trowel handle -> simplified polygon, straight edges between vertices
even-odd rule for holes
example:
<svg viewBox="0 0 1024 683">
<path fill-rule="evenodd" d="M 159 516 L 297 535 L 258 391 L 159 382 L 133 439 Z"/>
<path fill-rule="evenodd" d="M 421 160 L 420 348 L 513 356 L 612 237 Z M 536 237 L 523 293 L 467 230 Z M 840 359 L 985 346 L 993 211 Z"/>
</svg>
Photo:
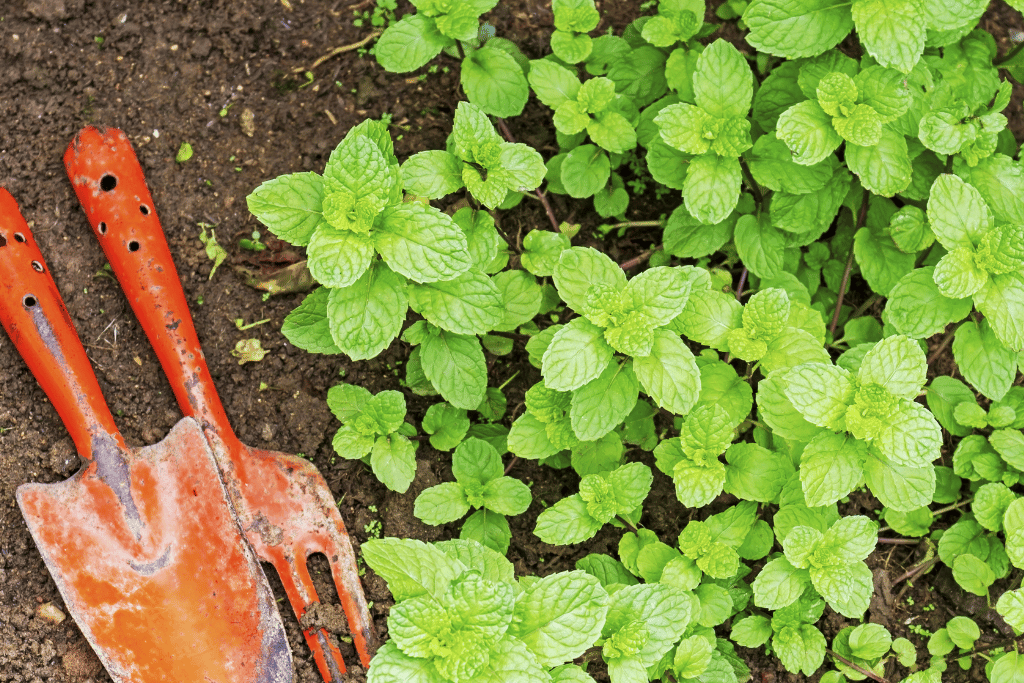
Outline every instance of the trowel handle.
<svg viewBox="0 0 1024 683">
<path fill-rule="evenodd" d="M 84 349 L 77 335 L 67 310 L 29 227 L 20 212 L 17 203 L 8 191 L 0 187 L 0 321 L 31 371 L 58 412 L 83 458 L 91 461 L 93 436 L 106 434 L 124 446 Z"/>
<path fill-rule="evenodd" d="M 117 128 L 99 129 L 89 126 L 82 129 L 70 144 L 64 156 L 66 170 L 85 213 L 136 316 L 153 346 L 183 413 L 197 419 L 203 426 L 214 430 L 221 439 L 235 439 L 207 366 L 180 282 L 141 167 L 126 135 Z"/>
</svg>

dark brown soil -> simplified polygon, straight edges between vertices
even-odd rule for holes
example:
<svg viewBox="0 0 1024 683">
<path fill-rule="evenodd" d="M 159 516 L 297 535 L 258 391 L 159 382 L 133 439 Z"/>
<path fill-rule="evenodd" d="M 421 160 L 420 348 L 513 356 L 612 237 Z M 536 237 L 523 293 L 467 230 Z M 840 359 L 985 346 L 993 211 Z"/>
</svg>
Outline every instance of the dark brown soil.
<svg viewBox="0 0 1024 683">
<path fill-rule="evenodd" d="M 327 156 L 349 128 L 365 118 L 391 114 L 398 156 L 444 147 L 455 102 L 462 98 L 455 61 L 440 58 L 450 73 L 386 75 L 371 57 L 349 51 L 316 67 L 311 84 L 301 73 L 332 48 L 361 40 L 369 30 L 352 24 L 354 0 L 110 0 L 1 0 L 0 15 L 0 184 L 17 198 L 46 257 L 124 436 L 132 446 L 158 442 L 181 417 L 158 363 L 115 282 L 102 272 L 105 261 L 65 176 L 60 157 L 77 129 L 89 123 L 124 128 L 136 147 L 184 285 L 211 370 L 241 440 L 255 446 L 306 454 L 326 476 L 356 544 L 379 534 L 437 540 L 458 534 L 458 524 L 428 528 L 412 516 L 412 499 L 423 488 L 451 478 L 450 458 L 421 443 L 416 481 L 404 497 L 386 491 L 360 463 L 335 459 L 329 439 L 337 425 L 323 401 L 329 387 L 343 380 L 376 390 L 399 389 L 408 348 L 398 341 L 377 359 L 359 363 L 300 352 L 280 335 L 281 320 L 301 301 L 301 293 L 266 298 L 231 272 L 233 266 L 259 272 L 302 258 L 272 238 L 258 258 L 237 243 L 259 226 L 246 210 L 245 198 L 261 181 L 283 173 L 323 169 Z M 0 682 L 109 681 L 72 619 L 46 620 L 42 605 L 67 611 L 31 539 L 13 497 L 19 484 L 63 480 L 78 468 L 78 459 L 64 427 L 6 336 L 0 334 Z M 513 521 L 510 557 L 520 574 L 567 570 L 587 552 L 615 552 L 620 532 L 610 528 L 580 547 L 548 547 L 531 534 L 541 507 L 575 491 L 576 476 L 518 461 L 511 473 L 533 484 L 534 506 Z M 882 546 L 872 558 L 879 590 L 869 616 L 899 635 L 907 635 L 907 619 L 934 631 L 963 604 L 960 595 L 930 592 L 931 574 L 896 601 L 900 586 L 886 586 L 924 553 L 913 546 Z M 488 19 L 533 58 L 545 54 L 552 18 L 549 1 L 503 0 Z M 603 243 L 589 231 L 601 222 L 588 204 L 552 197 L 557 215 L 584 225 L 578 243 L 600 246 L 621 262 L 661 241 L 657 231 L 639 230 Z M 642 523 L 671 543 L 692 512 L 677 505 L 669 480 L 659 474 Z M 507 390 L 510 416 L 522 410 L 522 393 L 540 377 L 518 345 L 512 357 L 492 359 L 491 379 L 494 386 L 521 372 Z M 555 144 L 548 110 L 532 102 L 522 117 L 508 121 L 512 134 L 551 155 Z M 532 228 L 548 226 L 543 209 L 530 201 L 501 217 L 503 230 L 514 243 Z M 320 680 L 293 615 L 284 609 L 299 682 Z M 231 257 L 213 277 L 199 237 L 199 223 L 212 224 Z M 604 0 L 605 28 L 620 32 L 639 12 L 640 0 Z M 762 652 L 740 649 L 758 681 L 795 680 Z M 364 586 L 383 634 L 391 598 L 382 580 L 367 572 Z M 983 25 L 996 34 L 1004 51 L 1008 27 L 1021 27 L 1021 16 L 998 2 Z M 239 340 L 257 338 L 269 353 L 263 361 L 240 366 L 230 352 Z M 651 196 L 633 202 L 629 217 L 647 221 L 671 210 L 675 195 L 660 203 Z M 336 603 L 326 565 L 313 560 L 313 576 L 327 602 Z M 431 401 L 406 392 L 411 416 L 418 424 Z M 190 142 L 195 154 L 186 164 L 174 162 L 181 142 Z M 1014 97 L 1011 125 L 1020 138 L 1020 97 Z M 833 614 L 824 624 L 829 639 L 844 623 Z M 234 320 L 270 322 L 243 332 Z M 251 115 L 254 127 L 247 135 L 241 121 Z M 347 662 L 356 662 L 352 648 L 344 645 Z M 862 292 L 850 292 L 856 304 L 868 297 Z M 631 456 L 653 464 L 649 455 L 636 452 Z M 919 611 L 924 604 L 940 605 L 932 612 Z M 324 623 L 338 621 L 325 609 Z"/>
</svg>

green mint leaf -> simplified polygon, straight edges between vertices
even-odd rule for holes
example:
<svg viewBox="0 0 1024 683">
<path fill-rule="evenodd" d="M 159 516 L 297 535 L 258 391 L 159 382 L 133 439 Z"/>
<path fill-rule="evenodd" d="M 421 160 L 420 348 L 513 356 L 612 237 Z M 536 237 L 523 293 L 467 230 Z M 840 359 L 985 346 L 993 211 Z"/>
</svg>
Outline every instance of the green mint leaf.
<svg viewBox="0 0 1024 683">
<path fill-rule="evenodd" d="M 528 78 L 529 82 L 538 99 L 544 104 L 552 109 L 556 109 L 566 101 L 576 101 L 581 83 L 576 74 L 550 60 L 531 60 Z"/>
<path fill-rule="evenodd" d="M 634 370 L 639 381 L 644 390 L 659 406 L 679 415 L 686 415 L 697 402 L 700 392 L 700 373 L 692 353 L 677 335 L 665 330 L 656 330 L 652 352 L 649 356 L 634 358 Z"/>
<path fill-rule="evenodd" d="M 398 335 L 405 319 L 408 302 L 403 278 L 392 271 L 382 262 L 376 262 L 353 284 L 345 288 L 331 289 L 327 304 L 327 312 L 331 335 L 338 348 L 355 360 L 373 358 L 386 348 Z"/>
<path fill-rule="evenodd" d="M 656 181 L 673 189 L 683 190 L 691 155 L 681 152 L 664 142 L 659 135 L 649 142 L 646 158 L 648 170 Z M 679 211 L 688 216 L 684 207 L 677 207 L 673 214 Z"/>
<path fill-rule="evenodd" d="M 511 532 L 506 518 L 502 515 L 491 511 L 485 508 L 477 511 L 464 521 L 460 534 L 460 539 L 475 541 L 503 555 L 507 553 L 511 538 Z"/>
<path fill-rule="evenodd" d="M 975 294 L 974 299 L 979 311 L 984 314 L 996 337 L 1003 345 L 1012 350 L 1024 349 L 1024 306 L 1024 275 L 1017 273 L 993 275 L 987 284 Z"/>
<path fill-rule="evenodd" d="M 618 467 L 622 462 L 622 457 L 624 450 L 621 438 L 617 433 L 613 432 L 596 441 L 588 442 L 581 442 L 571 450 L 571 464 L 574 470 L 581 476 L 611 471 Z"/>
<path fill-rule="evenodd" d="M 561 170 L 561 179 L 566 191 L 571 196 L 577 198 L 584 198 L 592 196 L 608 183 L 611 171 L 610 161 L 606 152 L 594 145 L 586 144 L 575 148 L 569 152 L 562 163 Z"/>
<path fill-rule="evenodd" d="M 770 217 L 762 213 L 760 216 L 748 215 L 741 216 L 736 224 L 734 238 L 736 248 L 745 266 L 758 277 L 771 279 L 783 272 L 783 263 L 786 240 L 785 236 L 771 224 Z"/>
<path fill-rule="evenodd" d="M 890 460 L 873 449 L 869 449 L 864 468 L 865 480 L 870 490 L 885 506 L 901 512 L 908 512 L 930 503 L 935 490 L 935 470 L 932 466 L 922 467 L 910 467 L 894 464 Z"/>
<path fill-rule="evenodd" d="M 453 220 L 466 236 L 469 253 L 476 268 L 489 274 L 502 270 L 508 261 L 508 255 L 503 248 L 507 246 L 497 232 L 493 218 L 485 211 L 481 210 L 475 211 L 467 207 L 459 210 L 452 216 Z"/>
<path fill-rule="evenodd" d="M 876 547 L 878 524 L 864 516 L 850 516 L 841 518 L 826 531 L 816 549 L 816 557 L 811 559 L 813 564 L 818 558 L 825 563 L 838 563 L 851 564 L 865 559 Z"/>
<path fill-rule="evenodd" d="M 799 164 L 793 161 L 793 155 L 786 143 L 773 132 L 760 136 L 749 154 L 745 156 L 755 179 L 759 184 L 776 191 L 784 191 L 793 195 L 802 195 L 822 189 L 837 170 L 832 163 L 821 163 L 810 166 Z M 775 202 L 773 197 L 773 211 Z"/>
<path fill-rule="evenodd" d="M 483 484 L 502 477 L 504 469 L 498 452 L 487 442 L 477 438 L 470 437 L 461 443 L 456 449 L 452 459 L 452 470 L 456 480 L 462 484 L 468 484 L 472 483 Z"/>
<path fill-rule="evenodd" d="M 450 217 L 434 208 L 415 202 L 388 208 L 380 218 L 380 227 L 373 232 L 374 246 L 391 268 L 414 281 L 421 283 L 451 279 L 465 272 L 472 263 L 465 234 Z"/>
<path fill-rule="evenodd" d="M 902 335 L 894 335 L 878 342 L 870 349 L 863 359 L 857 378 L 862 385 L 875 384 L 884 388 L 895 396 L 907 399 L 914 399 L 923 387 L 926 380 L 927 366 L 924 353 L 918 343 Z"/>
<path fill-rule="evenodd" d="M 687 338 L 715 348 L 722 348 L 730 331 L 742 325 L 742 305 L 732 296 L 716 290 L 707 289 L 703 290 L 697 289 L 692 292 L 683 311 L 677 318 L 675 322 L 678 328 Z"/>
<path fill-rule="evenodd" d="M 666 252 L 681 258 L 697 258 L 709 255 L 719 250 L 731 239 L 736 221 L 735 213 L 720 224 L 705 225 L 690 215 L 684 206 L 678 206 L 669 216 L 663 235 Z M 681 183 L 678 187 L 670 184 L 674 189 L 682 189 Z"/>
<path fill-rule="evenodd" d="M 461 562 L 448 557 L 436 547 L 413 539 L 386 538 L 382 539 L 371 539 L 361 545 L 361 551 L 365 561 L 387 584 L 396 602 L 424 595 L 440 599 L 448 590 L 450 584 L 465 568 Z"/>
<path fill-rule="evenodd" d="M 853 564 L 824 567 L 812 567 L 809 571 L 812 583 L 818 592 L 834 610 L 850 618 L 861 619 L 868 607 L 873 588 L 872 572 L 862 561 Z"/>
<path fill-rule="evenodd" d="M 983 159 L 974 167 L 964 165 L 954 166 L 956 173 L 978 190 L 998 222 L 1019 225 L 1024 224 L 1024 170 L 1009 157 L 1002 154 L 995 154 Z"/>
<path fill-rule="evenodd" d="M 414 515 L 425 523 L 434 526 L 451 522 L 461 518 L 469 511 L 470 507 L 462 486 L 454 482 L 447 482 L 426 489 L 416 498 L 414 508 Z"/>
<path fill-rule="evenodd" d="M 622 363 L 610 360 L 600 375 L 573 392 L 570 412 L 573 431 L 581 441 L 592 441 L 602 437 L 620 424 L 629 414 L 636 404 L 639 392 L 639 384 L 630 362 Z"/>
<path fill-rule="evenodd" d="M 385 70 L 397 73 L 409 72 L 418 69 L 440 53 L 444 47 L 451 45 L 454 41 L 438 31 L 435 21 L 421 14 L 403 16 L 401 21 L 389 26 L 377 41 L 374 51 L 374 55 Z"/>
<path fill-rule="evenodd" d="M 368 236 L 348 230 L 339 230 L 325 224 L 317 228 L 309 242 L 307 266 L 315 279 L 326 287 L 337 288 L 348 287 L 357 281 L 369 268 L 374 252 L 373 244 Z"/>
<path fill-rule="evenodd" d="M 504 317 L 502 293 L 489 277 L 474 269 L 470 269 L 450 280 L 420 284 L 411 283 L 408 288 L 410 307 L 422 315 L 431 323 L 456 334 L 482 334 L 497 328 Z"/>
<path fill-rule="evenodd" d="M 830 176 L 825 186 L 817 190 L 795 196 L 783 191 L 773 194 L 770 212 L 772 225 L 787 232 L 803 234 L 799 239 L 804 242 L 813 236 L 824 233 L 833 222 L 849 190 L 852 178 L 850 173 L 837 167 L 834 156 L 813 167 L 807 167 L 794 164 L 800 171 L 795 171 L 790 177 L 798 177 L 799 173 L 822 167 L 828 170 Z"/>
<path fill-rule="evenodd" d="M 547 432 L 547 425 L 529 413 L 524 413 L 513 423 L 508 435 L 508 447 L 511 452 L 522 459 L 535 460 L 543 459 L 557 454 L 561 449 L 550 441 Z"/>
<path fill-rule="evenodd" d="M 609 473 L 606 478 L 611 485 L 615 501 L 618 508 L 617 514 L 626 515 L 640 507 L 650 491 L 654 476 L 646 465 L 634 462 L 622 466 Z"/>
<path fill-rule="evenodd" d="M 528 487 L 522 481 L 509 477 L 499 477 L 487 483 L 483 492 L 483 505 L 488 509 L 503 515 L 513 516 L 521 514 L 526 511 L 532 500 L 532 496 Z"/>
<path fill-rule="evenodd" d="M 599 191 L 594 195 L 594 207 L 599 215 L 604 218 L 623 216 L 629 204 L 629 193 L 625 190 L 623 182 L 618 174 L 613 174 L 611 178 L 612 184 Z"/>
<path fill-rule="evenodd" d="M 718 119 L 727 119 L 733 117 L 746 117 L 750 109 L 753 95 L 753 76 L 746 59 L 732 44 L 719 38 L 704 50 L 699 56 L 693 78 L 693 86 L 696 104 L 712 117 Z"/>
<path fill-rule="evenodd" d="M 341 353 L 341 349 L 335 344 L 331 335 L 327 311 L 327 304 L 331 289 L 319 286 L 303 299 L 302 303 L 287 315 L 282 325 L 282 332 L 291 344 L 310 353 L 331 354 Z"/>
<path fill-rule="evenodd" d="M 867 455 L 868 445 L 847 435 L 821 432 L 807 444 L 801 457 L 800 478 L 805 498 L 808 506 L 815 507 L 832 504 L 849 494 L 861 481 L 863 474 L 863 462 Z"/>
<path fill-rule="evenodd" d="M 690 598 L 684 592 L 669 586 L 656 584 L 646 584 L 624 587 L 611 596 L 608 613 L 601 636 L 633 651 L 632 655 L 638 657 L 644 667 L 651 666 L 658 662 L 679 638 L 690 621 Z M 646 638 L 629 639 L 621 637 L 630 633 L 635 634 L 646 633 Z"/>
<path fill-rule="evenodd" d="M 815 553 L 816 547 L 822 542 L 823 534 L 815 528 L 804 526 L 798 526 L 789 532 L 782 543 L 786 559 L 796 567 L 805 569 L 811 565 L 810 559 Z"/>
<path fill-rule="evenodd" d="M 430 435 L 431 446 L 440 451 L 450 451 L 460 444 L 468 431 L 470 423 L 465 411 L 443 402 L 429 406 L 422 422 L 423 431 Z"/>
<path fill-rule="evenodd" d="M 332 446 L 337 454 L 346 459 L 360 459 L 370 454 L 373 448 L 375 440 L 373 435 L 362 433 L 352 425 L 345 424 L 337 431 L 332 441 Z"/>
<path fill-rule="evenodd" d="M 847 115 L 834 116 L 832 123 L 835 130 L 843 139 L 852 144 L 863 146 L 872 146 L 878 143 L 882 130 L 882 118 L 868 105 L 860 104 L 851 106 Z"/>
<path fill-rule="evenodd" d="M 905 74 L 910 72 L 923 53 L 926 34 L 926 16 L 923 3 L 919 0 L 854 0 L 851 9 L 860 39 L 868 53 L 883 66 L 894 68 Z"/>
<path fill-rule="evenodd" d="M 558 545 L 566 545 L 582 542 L 594 536 L 604 524 L 591 517 L 587 510 L 587 503 L 577 494 L 561 500 L 545 510 L 538 516 L 535 533 L 543 542 Z"/>
<path fill-rule="evenodd" d="M 995 401 L 1002 399 L 1010 389 L 1017 374 L 1017 354 L 1003 346 L 996 337 L 987 320 L 983 320 L 980 326 L 972 320 L 967 320 L 957 329 L 952 346 L 954 357 L 963 377 L 982 394 Z"/>
<path fill-rule="evenodd" d="M 498 289 L 504 302 L 504 313 L 501 321 L 492 328 L 497 331 L 511 331 L 533 319 L 538 313 L 542 304 L 542 288 L 531 275 L 521 270 L 510 270 L 499 273 L 492 278 L 493 283 Z"/>
<path fill-rule="evenodd" d="M 978 488 L 971 508 L 977 520 L 982 526 L 990 531 L 1000 531 L 1003 527 L 1003 519 L 1008 507 L 1016 498 L 1012 491 L 1001 483 L 989 483 Z"/>
<path fill-rule="evenodd" d="M 743 15 L 743 20 L 751 30 L 746 40 L 762 52 L 793 59 L 817 55 L 837 45 L 854 27 L 848 3 L 837 0 L 754 0 L 747 8 Z"/>
<path fill-rule="evenodd" d="M 978 555 L 987 558 L 989 550 L 988 541 L 984 534 L 984 530 L 976 521 L 966 518 L 962 518 L 945 532 L 938 545 L 939 558 L 946 564 L 950 566 L 957 556 L 968 554 Z"/>
<path fill-rule="evenodd" d="M 560 254 L 559 261 L 553 272 L 553 279 L 559 295 L 565 303 L 578 312 L 587 309 L 587 297 L 593 286 L 600 285 L 620 291 L 626 287 L 626 278 L 620 267 L 606 255 L 592 248 L 574 247 L 565 250 Z"/>
<path fill-rule="evenodd" d="M 735 495 L 740 499 L 768 503 L 777 499 L 785 483 L 794 472 L 792 461 L 788 455 L 779 454 L 752 443 L 738 443 L 730 446 L 726 454 L 727 465 L 724 490 Z"/>
<path fill-rule="evenodd" d="M 802 672 L 809 676 L 819 669 L 824 659 L 826 643 L 825 638 L 817 628 L 811 624 L 804 623 L 798 625 L 786 626 L 775 632 L 772 641 L 772 646 L 786 670 L 796 674 Z"/>
<path fill-rule="evenodd" d="M 975 244 L 979 243 L 984 235 L 994 227 L 994 218 L 981 194 L 976 188 L 953 175 L 944 174 L 937 177 L 931 188 L 927 206 L 929 224 L 937 240 L 950 252 L 960 248 L 967 248 L 973 252 Z"/>
<path fill-rule="evenodd" d="M 686 304 L 694 278 L 691 274 L 694 269 L 687 270 L 680 267 L 659 266 L 650 268 L 630 280 L 625 289 L 625 294 L 634 306 L 642 311 L 651 321 L 653 325 L 659 327 L 667 324 L 682 312 Z"/>
<path fill-rule="evenodd" d="M 576 318 L 562 328 L 555 334 L 543 355 L 542 364 L 542 373 L 548 387 L 557 391 L 571 391 L 579 388 L 598 378 L 612 360 L 613 350 L 604 339 L 603 330 L 584 318 Z"/>
<path fill-rule="evenodd" d="M 523 641 L 545 666 L 555 666 L 574 659 L 579 656 L 598 639 L 607 611 L 607 594 L 597 579 L 583 571 L 560 572 L 542 579 L 531 585 L 516 602 L 515 615 L 509 632 Z"/>
<path fill-rule="evenodd" d="M 766 643 L 772 634 L 771 623 L 767 617 L 761 616 L 749 616 L 734 622 L 730 633 L 731 640 L 744 647 L 758 647 Z"/>
<path fill-rule="evenodd" d="M 1004 461 L 1019 470 L 1024 463 L 1024 435 L 1019 430 L 1009 429 L 999 429 L 992 432 L 989 439 L 992 446 Z"/>
<path fill-rule="evenodd" d="M 969 314 L 972 309 L 971 299 L 952 299 L 941 294 L 933 278 L 934 267 L 917 268 L 903 277 L 891 291 L 883 317 L 900 333 L 915 339 L 920 339 L 942 332 L 949 323 L 961 320 Z"/>
<path fill-rule="evenodd" d="M 890 237 L 880 230 L 864 227 L 855 234 L 854 248 L 856 259 L 863 276 L 868 282 L 872 290 L 887 297 L 901 278 L 913 270 L 916 256 L 901 251 Z"/>
<path fill-rule="evenodd" d="M 828 115 L 815 100 L 805 100 L 794 105 L 781 114 L 778 120 L 776 131 L 778 138 L 784 141 L 793 153 L 793 161 L 799 164 L 810 166 L 817 164 L 824 160 L 837 149 L 843 140 L 832 124 L 832 117 Z"/>
<path fill-rule="evenodd" d="M 703 222 L 713 224 L 723 222 L 735 208 L 739 198 L 742 180 L 742 171 L 737 158 L 723 157 L 710 153 L 695 157 L 692 161 L 684 182 L 683 195 L 686 208 L 694 217 Z"/>
<path fill-rule="evenodd" d="M 539 277 L 551 276 L 562 252 L 571 247 L 569 236 L 545 230 L 531 230 L 523 240 L 523 252 L 521 256 L 522 266 L 531 273 Z"/>
<path fill-rule="evenodd" d="M 399 648 L 396 642 L 392 640 L 383 644 L 374 657 L 372 668 L 368 673 L 367 680 L 376 683 L 391 683 L 399 681 L 411 683 L 443 683 L 444 679 L 430 660 L 404 654 Z"/>
<path fill-rule="evenodd" d="M 951 298 L 964 298 L 972 296 L 984 287 L 988 280 L 988 273 L 983 269 L 979 267 L 974 253 L 969 248 L 958 248 L 944 255 L 936 265 L 933 276 L 940 292 L 944 295 Z"/>
<path fill-rule="evenodd" d="M 614 584 L 635 585 L 639 582 L 625 567 L 622 563 L 607 555 L 592 553 L 576 561 L 575 567 L 598 579 L 601 585 L 606 588 Z"/>
<path fill-rule="evenodd" d="M 362 414 L 372 421 L 376 434 L 387 435 L 396 431 L 403 425 L 407 410 L 404 396 L 396 391 L 388 390 L 381 392 L 367 400 L 362 406 Z"/>
<path fill-rule="evenodd" d="M 974 393 L 960 380 L 946 376 L 935 377 L 928 388 L 926 398 L 928 407 L 941 426 L 953 435 L 962 437 L 971 434 L 972 428 L 965 426 L 954 419 L 954 409 L 960 404 L 966 402 L 974 403 L 975 399 Z"/>
<path fill-rule="evenodd" d="M 478 340 L 474 337 L 436 330 L 436 334 L 429 334 L 420 346 L 422 367 L 426 377 L 449 403 L 456 407 L 468 410 L 475 410 L 485 398 L 487 385 L 487 368 L 482 349 Z"/>
<path fill-rule="evenodd" d="M 306 172 L 284 175 L 264 182 L 245 198 L 250 212 L 277 237 L 296 246 L 306 246 L 314 231 L 322 219 L 322 208 L 324 192 L 324 181 L 317 173 Z"/>
<path fill-rule="evenodd" d="M 785 439 L 807 442 L 811 441 L 822 429 L 807 421 L 788 399 L 784 392 L 782 379 L 785 375 L 784 370 L 770 374 L 767 378 L 761 380 L 758 385 L 758 410 L 761 417 L 774 433 Z"/>
<path fill-rule="evenodd" d="M 587 132 L 592 140 L 604 149 L 615 154 L 621 154 L 636 148 L 637 140 L 634 126 L 623 116 L 617 112 L 607 111 L 596 115 L 587 126 Z"/>
<path fill-rule="evenodd" d="M 401 173 L 405 190 L 414 195 L 434 199 L 440 198 L 463 188 L 462 173 L 463 163 L 454 155 L 442 150 L 430 150 L 415 154 L 402 164 Z"/>
<path fill-rule="evenodd" d="M 714 650 L 714 645 L 702 636 L 691 636 L 680 641 L 676 649 L 673 659 L 672 667 L 678 677 L 683 679 L 694 678 L 704 673 L 708 669 Z"/>
<path fill-rule="evenodd" d="M 370 464 L 375 476 L 390 489 L 399 493 L 405 493 L 414 478 L 416 469 L 416 462 L 415 457 L 416 445 L 405 437 L 397 434 L 377 438 L 370 455 Z"/>
<path fill-rule="evenodd" d="M 876 65 L 867 68 L 857 74 L 854 79 L 859 92 L 859 101 L 868 106 L 880 116 L 884 124 L 896 120 L 909 110 L 912 100 L 911 93 L 908 86 L 904 84 L 906 76 L 895 70 Z"/>
<path fill-rule="evenodd" d="M 557 58 L 569 64 L 575 64 L 585 60 L 593 50 L 593 39 L 588 35 L 581 33 L 574 33 L 557 30 L 552 33 L 551 40 L 552 51 Z"/>
<path fill-rule="evenodd" d="M 797 601 L 803 593 L 806 587 L 810 585 L 810 579 L 807 570 L 794 567 L 786 557 L 779 557 L 768 562 L 755 579 L 752 585 L 755 605 L 765 609 L 776 610 L 787 606 Z"/>
<path fill-rule="evenodd" d="M 1000 596 L 996 606 L 996 610 L 1004 619 L 1009 624 L 1018 632 L 1024 630 L 1024 594 L 1020 589 L 1007 591 Z"/>
<path fill-rule="evenodd" d="M 854 402 L 854 386 L 850 374 L 841 368 L 823 364 L 812 363 L 798 366 L 787 371 L 783 378 L 785 395 L 804 418 L 813 424 L 835 430 L 845 429 L 845 415 L 847 407 Z"/>
<path fill-rule="evenodd" d="M 869 147 L 861 146 L 851 143 L 846 146 L 846 159 L 848 167 L 859 177 L 864 187 L 875 194 L 890 197 L 906 189 L 911 181 L 913 171 L 908 154 L 906 140 L 903 136 L 888 129 L 882 129 L 877 144 Z"/>
<path fill-rule="evenodd" d="M 364 408 L 373 396 L 368 390 L 359 386 L 342 383 L 334 386 L 328 391 L 327 402 L 328 406 L 337 419 L 344 423 L 354 421 L 362 412 Z"/>
<path fill-rule="evenodd" d="M 989 588 L 995 581 L 996 577 L 990 566 L 973 554 L 958 555 L 953 561 L 952 566 L 953 576 L 957 583 L 965 590 L 976 595 L 987 597 L 989 592 Z"/>
<path fill-rule="evenodd" d="M 529 95 L 529 87 L 523 70 L 511 55 L 497 47 L 488 44 L 477 50 L 470 50 L 463 61 L 461 71 L 461 83 L 470 101 L 488 114 L 501 117 L 517 116 L 521 113 Z"/>
<path fill-rule="evenodd" d="M 966 24 L 971 24 L 982 15 L 988 5 L 982 0 L 924 0 L 924 7 L 928 28 L 937 31 L 948 31 L 957 29 Z"/>
<path fill-rule="evenodd" d="M 478 154 L 485 156 L 501 146 L 502 140 L 484 110 L 480 107 L 470 102 L 459 102 L 457 106 L 453 121 L 453 129 L 449 139 L 452 152 L 457 156 L 465 161 L 472 163 L 482 163 L 486 159 L 478 158 Z"/>
</svg>

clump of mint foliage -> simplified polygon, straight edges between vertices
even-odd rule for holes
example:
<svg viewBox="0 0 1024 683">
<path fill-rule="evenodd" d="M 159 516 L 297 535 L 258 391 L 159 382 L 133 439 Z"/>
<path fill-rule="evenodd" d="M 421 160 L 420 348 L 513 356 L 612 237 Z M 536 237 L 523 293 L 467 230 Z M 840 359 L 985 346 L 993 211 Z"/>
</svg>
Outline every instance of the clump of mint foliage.
<svg viewBox="0 0 1024 683">
<path fill-rule="evenodd" d="M 443 52 L 460 60 L 463 90 L 445 150 L 425 150 L 399 163 L 383 122 L 364 122 L 346 134 L 321 175 L 301 172 L 266 182 L 248 198 L 252 212 L 280 238 L 307 249 L 309 270 L 320 284 L 285 321 L 284 334 L 299 348 L 363 360 L 392 348 L 408 353 L 403 387 L 417 396 L 440 396 L 421 424 L 433 449 L 453 452 L 453 481 L 425 490 L 416 502 L 416 515 L 438 525 L 467 517 L 461 539 L 431 546 L 392 538 L 364 544 L 368 564 L 387 580 L 397 601 L 389 625 L 392 638 L 370 668 L 370 681 L 589 680 L 573 659 L 603 660 L 613 683 L 665 680 L 740 683 L 750 676 L 741 648 L 766 648 L 786 670 L 834 683 L 906 669 L 910 683 L 938 683 L 947 669 L 984 656 L 992 683 L 1009 683 L 1024 674 L 1024 660 L 957 616 L 920 646 L 864 619 L 875 585 L 866 561 L 881 540 L 920 539 L 923 555 L 907 561 L 905 578 L 927 582 L 934 564 L 945 564 L 963 590 L 988 599 L 1017 634 L 1024 628 L 1024 596 L 998 582 L 1024 567 L 1024 388 L 1024 171 L 1004 114 L 1013 90 L 999 68 L 1024 79 L 1024 51 L 1000 56 L 993 36 L 977 27 L 985 0 L 730 0 L 717 15 L 737 19 L 747 42 L 713 39 L 703 0 L 660 0 L 618 35 L 605 29 L 594 0 L 554 0 L 551 54 L 525 56 L 479 21 L 497 3 L 416 0 L 417 11 L 386 30 L 375 48 L 379 63 L 392 72 L 415 70 Z M 343 425 L 335 441 L 341 455 L 365 459 L 389 488 L 405 491 L 416 469 L 414 435 L 398 391 L 370 394 L 342 386 L 328 397 Z M 534 534 L 553 546 L 617 537 L 617 556 L 590 553 L 570 572 L 516 579 L 500 553 L 510 548 L 509 516 L 523 513 L 533 499 L 513 468 L 516 458 L 567 471 L 563 498 L 543 501 Z M 537 151 L 511 138 L 518 116 L 532 93 L 550 113 L 553 144 Z M 678 536 L 670 539 L 644 527 L 659 480 L 674 487 Z M 523 202 L 544 202 L 553 228 L 529 223 L 519 234 L 498 231 L 502 213 Z M 633 259 L 613 238 L 643 222 L 651 249 Z M 645 187 L 660 199 L 682 196 L 663 216 L 652 216 Z M 592 233 L 584 216 L 590 206 L 616 223 Z M 525 380 L 525 395 L 490 386 L 512 376 Z M 572 215 L 552 216 L 551 194 L 564 194 Z M 837 634 L 822 620 L 829 611 L 848 622 Z M 850 500 L 880 518 L 846 514 Z"/>
</svg>

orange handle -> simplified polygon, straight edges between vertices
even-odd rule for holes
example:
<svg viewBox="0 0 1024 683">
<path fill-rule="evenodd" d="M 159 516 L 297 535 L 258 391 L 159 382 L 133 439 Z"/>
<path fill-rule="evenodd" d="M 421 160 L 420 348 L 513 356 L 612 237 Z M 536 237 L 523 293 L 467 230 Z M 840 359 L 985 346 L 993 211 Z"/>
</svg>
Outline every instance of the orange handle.
<svg viewBox="0 0 1024 683">
<path fill-rule="evenodd" d="M 87 460 L 92 460 L 93 436 L 111 437 L 123 448 L 124 443 L 102 394 L 100 387 L 57 288 L 31 232 L 15 200 L 8 191 L 0 187 L 0 321 L 31 371 L 56 409 L 73 439 L 80 455 Z"/>
<path fill-rule="evenodd" d="M 142 170 L 129 140 L 121 130 L 115 128 L 99 129 L 89 126 L 80 131 L 64 154 L 65 167 L 87 217 L 136 316 L 150 340 L 184 414 L 195 418 L 205 427 L 213 430 L 223 440 L 237 441 L 209 373 L 188 306 Z"/>
</svg>

